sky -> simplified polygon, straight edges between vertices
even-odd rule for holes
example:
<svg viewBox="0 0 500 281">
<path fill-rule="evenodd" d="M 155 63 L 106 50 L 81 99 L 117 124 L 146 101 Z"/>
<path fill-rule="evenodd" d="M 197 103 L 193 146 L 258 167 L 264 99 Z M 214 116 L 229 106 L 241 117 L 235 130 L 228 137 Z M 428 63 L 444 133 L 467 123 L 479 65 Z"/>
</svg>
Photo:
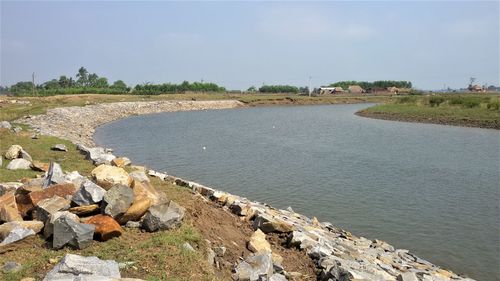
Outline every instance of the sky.
<svg viewBox="0 0 500 281">
<path fill-rule="evenodd" d="M 479 84 L 500 85 L 499 54 L 499 2 L 418 1 L 284 2 L 137 2 L 125 1 L 44 2 L 6 1 L 1 0 L 0 85 L 11 85 L 19 81 L 30 81 L 34 71 L 37 84 L 64 75 L 74 77 L 79 67 L 84 66 L 89 71 L 108 78 L 110 82 L 121 79 L 131 86 L 145 82 L 158 83 L 190 81 L 215 82 L 229 89 L 244 90 L 251 86 L 285 84 L 316 87 L 343 80 L 410 80 L 418 89 L 466 88 L 470 77 L 476 77 Z"/>
</svg>

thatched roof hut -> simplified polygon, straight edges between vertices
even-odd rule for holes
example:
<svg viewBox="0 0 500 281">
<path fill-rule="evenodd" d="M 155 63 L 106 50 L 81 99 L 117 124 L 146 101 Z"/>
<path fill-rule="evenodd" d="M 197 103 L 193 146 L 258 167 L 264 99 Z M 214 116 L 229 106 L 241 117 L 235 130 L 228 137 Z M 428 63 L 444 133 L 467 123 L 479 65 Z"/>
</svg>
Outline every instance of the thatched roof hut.
<svg viewBox="0 0 500 281">
<path fill-rule="evenodd" d="M 348 91 L 351 93 L 363 93 L 365 92 L 363 88 L 358 85 L 352 85 L 348 87 Z"/>
</svg>

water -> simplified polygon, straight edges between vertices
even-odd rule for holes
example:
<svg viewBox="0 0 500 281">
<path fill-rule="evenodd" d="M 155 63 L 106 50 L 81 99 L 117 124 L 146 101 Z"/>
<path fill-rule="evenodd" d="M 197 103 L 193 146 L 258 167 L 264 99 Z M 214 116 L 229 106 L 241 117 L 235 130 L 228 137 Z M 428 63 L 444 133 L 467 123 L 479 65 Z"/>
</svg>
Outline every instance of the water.
<svg viewBox="0 0 500 281">
<path fill-rule="evenodd" d="M 409 249 L 420 256 L 459 273 L 464 273 L 479 280 L 500 280 L 500 136 L 500 132 L 493 130 L 375 120 L 356 116 L 352 113 L 368 105 L 331 105 L 327 106 L 271 107 L 209 111 L 168 113 L 132 117 L 99 127 L 95 137 L 98 144 L 114 148 L 117 155 L 127 155 L 136 163 L 146 164 L 154 169 L 195 181 L 281 208 L 292 206 L 295 211 L 333 223 L 360 236 L 385 240 L 397 247 Z"/>
</svg>

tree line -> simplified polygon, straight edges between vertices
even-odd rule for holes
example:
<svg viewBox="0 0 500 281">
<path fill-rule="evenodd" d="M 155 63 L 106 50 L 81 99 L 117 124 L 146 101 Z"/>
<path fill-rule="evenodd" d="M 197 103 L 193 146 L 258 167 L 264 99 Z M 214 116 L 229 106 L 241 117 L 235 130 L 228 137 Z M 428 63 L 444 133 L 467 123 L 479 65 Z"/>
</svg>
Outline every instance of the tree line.
<svg viewBox="0 0 500 281">
<path fill-rule="evenodd" d="M 24 81 L 18 82 L 9 87 L 2 87 L 0 92 L 11 94 L 17 96 L 27 96 L 32 95 L 45 96 L 63 94 L 82 94 L 86 93 L 105 94 L 141 94 L 154 95 L 166 93 L 182 93 L 187 91 L 204 92 L 222 92 L 226 89 L 213 83 L 196 82 L 192 83 L 185 81 L 180 84 L 172 84 L 168 83 L 162 84 L 155 84 L 149 83 L 139 84 L 132 88 L 128 86 L 121 80 L 115 81 L 110 85 L 107 78 L 98 76 L 96 73 L 91 73 L 84 67 L 80 67 L 74 78 L 63 75 L 57 79 L 53 79 L 40 84 L 34 85 L 32 81 Z"/>
<path fill-rule="evenodd" d="M 385 89 L 389 87 L 406 88 L 412 88 L 412 83 L 409 81 L 400 81 L 386 80 L 383 80 L 379 81 L 370 82 L 362 81 L 340 81 L 329 85 L 329 87 L 341 87 L 344 89 L 348 89 L 349 86 L 353 85 L 357 85 L 363 88 L 363 89 L 378 88 L 383 88 Z"/>
</svg>

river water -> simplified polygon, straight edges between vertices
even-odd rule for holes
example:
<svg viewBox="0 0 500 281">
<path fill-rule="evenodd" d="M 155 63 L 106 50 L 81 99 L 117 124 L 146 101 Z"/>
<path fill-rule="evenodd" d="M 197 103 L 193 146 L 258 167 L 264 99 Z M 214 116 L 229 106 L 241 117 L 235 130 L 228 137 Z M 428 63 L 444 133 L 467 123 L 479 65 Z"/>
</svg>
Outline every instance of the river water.
<svg viewBox="0 0 500 281">
<path fill-rule="evenodd" d="M 343 105 L 251 108 L 209 111 L 165 113 L 151 115 L 137 116 L 103 125 L 97 129 L 95 140 L 99 145 L 114 148 L 117 155 L 126 155 L 135 163 L 141 163 L 158 170 L 282 208 L 290 206 L 296 211 L 323 221 L 329 221 L 360 236 L 385 240 L 397 247 L 409 249 L 418 255 L 444 267 L 480 280 L 500 280 L 500 132 L 494 130 L 386 121 L 358 117 L 353 113 L 369 105 Z"/>
</svg>

